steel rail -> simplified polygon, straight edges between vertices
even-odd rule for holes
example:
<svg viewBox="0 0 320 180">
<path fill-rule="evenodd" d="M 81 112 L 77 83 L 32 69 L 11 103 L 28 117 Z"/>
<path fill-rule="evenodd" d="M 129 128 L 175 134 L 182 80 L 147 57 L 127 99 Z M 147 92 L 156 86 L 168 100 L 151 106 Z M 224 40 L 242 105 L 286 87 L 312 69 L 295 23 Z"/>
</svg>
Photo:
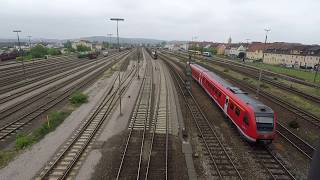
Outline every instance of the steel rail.
<svg viewBox="0 0 320 180">
<path fill-rule="evenodd" d="M 174 70 L 173 66 L 167 61 L 166 61 L 179 87 L 181 94 L 182 94 L 187 106 L 190 111 L 194 121 L 199 131 L 206 148 L 210 156 L 211 161 L 213 162 L 220 179 L 224 179 L 225 178 L 223 177 L 228 175 L 223 175 L 222 176 L 221 169 L 219 169 L 218 164 L 214 159 L 212 150 L 210 150 L 208 143 L 205 138 L 206 136 L 203 131 L 203 130 L 200 125 L 200 124 L 197 120 L 200 116 L 204 120 L 205 124 L 212 134 L 217 141 L 219 146 L 221 147 L 222 151 L 225 155 L 236 173 L 236 175 L 239 179 L 243 179 L 242 176 L 231 159 L 224 146 L 219 139 L 219 138 L 215 131 L 212 127 L 205 115 L 203 113 L 199 105 L 189 90 L 183 89 L 180 84 L 184 84 L 184 82 L 181 76 L 175 71 Z M 193 106 L 196 109 L 192 109 L 191 104 L 192 102 Z M 197 113 L 199 114 L 194 114 Z"/>
<path fill-rule="evenodd" d="M 50 172 L 54 169 L 72 147 L 81 137 L 85 131 L 90 131 L 88 128 L 94 121 L 97 116 L 102 110 L 106 105 L 108 107 L 107 108 L 101 119 L 99 120 L 97 125 L 94 125 L 94 129 L 91 131 L 90 136 L 86 139 L 85 144 L 77 151 L 76 155 L 72 160 L 67 166 L 67 168 L 63 171 L 62 175 L 57 178 L 58 179 L 66 179 L 69 173 L 72 169 L 80 157 L 92 140 L 96 133 L 114 108 L 119 97 L 117 99 L 116 97 L 121 95 L 120 92 L 122 92 L 129 87 L 132 81 L 130 80 L 134 77 L 133 74 L 133 69 L 128 75 L 124 81 L 123 80 L 122 85 L 124 84 L 126 85 L 120 87 L 116 89 L 113 88 L 116 81 L 116 79 L 113 80 L 111 88 L 101 102 L 98 107 L 90 117 L 89 119 L 77 134 L 75 138 L 72 141 L 55 160 L 54 162 L 50 164 L 50 166 L 44 173 L 40 174 L 41 179 L 45 179 L 45 178 L 50 176 Z M 128 78 L 131 77 L 131 79 Z"/>
</svg>

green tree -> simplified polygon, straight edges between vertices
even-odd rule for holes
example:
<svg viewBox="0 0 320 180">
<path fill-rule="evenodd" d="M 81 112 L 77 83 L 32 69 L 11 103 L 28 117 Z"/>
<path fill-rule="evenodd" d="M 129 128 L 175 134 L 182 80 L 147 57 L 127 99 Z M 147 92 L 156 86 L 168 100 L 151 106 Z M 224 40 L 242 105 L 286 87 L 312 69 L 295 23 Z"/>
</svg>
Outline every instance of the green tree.
<svg viewBox="0 0 320 180">
<path fill-rule="evenodd" d="M 162 42 L 161 43 L 161 47 L 165 47 L 166 44 L 168 44 L 164 41 Z"/>
<path fill-rule="evenodd" d="M 33 58 L 42 58 L 46 55 L 48 54 L 48 48 L 47 48 L 42 45 L 36 45 L 35 47 L 31 48 L 30 53 Z"/>
<path fill-rule="evenodd" d="M 64 48 L 71 49 L 72 48 L 72 44 L 71 41 L 68 40 L 67 42 L 63 44 L 64 46 Z"/>
<path fill-rule="evenodd" d="M 77 51 L 82 52 L 87 51 L 91 51 L 91 48 L 83 45 L 78 45 L 77 47 Z"/>
<path fill-rule="evenodd" d="M 49 48 L 48 50 L 48 54 L 51 55 L 61 55 L 61 51 L 58 49 L 53 48 Z"/>
</svg>

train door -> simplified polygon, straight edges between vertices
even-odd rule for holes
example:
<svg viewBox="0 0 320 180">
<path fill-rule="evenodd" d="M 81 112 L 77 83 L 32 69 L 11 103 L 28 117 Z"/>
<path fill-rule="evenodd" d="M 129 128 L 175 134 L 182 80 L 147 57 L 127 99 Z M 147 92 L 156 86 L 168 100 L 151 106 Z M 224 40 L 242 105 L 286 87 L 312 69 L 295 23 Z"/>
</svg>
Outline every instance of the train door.
<svg viewBox="0 0 320 180">
<path fill-rule="evenodd" d="M 229 97 L 227 95 L 225 100 L 224 107 L 224 111 L 227 115 L 227 110 L 229 101 Z"/>
</svg>

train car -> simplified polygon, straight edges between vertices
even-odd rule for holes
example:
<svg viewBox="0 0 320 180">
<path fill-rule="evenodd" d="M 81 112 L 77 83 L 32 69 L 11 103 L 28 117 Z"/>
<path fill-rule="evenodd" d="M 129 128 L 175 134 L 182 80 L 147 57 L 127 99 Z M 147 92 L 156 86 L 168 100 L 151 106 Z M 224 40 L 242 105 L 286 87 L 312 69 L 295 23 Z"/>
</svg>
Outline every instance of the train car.
<svg viewBox="0 0 320 180">
<path fill-rule="evenodd" d="M 11 60 L 16 59 L 17 56 L 18 58 L 18 52 L 16 51 L 15 51 L 8 53 L 4 53 L 0 54 L 0 62 L 3 61 Z"/>
<path fill-rule="evenodd" d="M 152 55 L 153 59 L 157 59 L 158 56 L 157 51 L 152 51 Z"/>
<path fill-rule="evenodd" d="M 276 135 L 276 113 L 269 107 L 254 98 L 250 97 L 248 93 L 244 92 L 238 88 L 233 86 L 214 73 L 208 70 L 203 67 L 196 64 L 191 64 L 192 76 L 208 94 L 237 128 L 247 141 L 252 142 L 261 142 L 265 144 L 270 144 Z"/>
<path fill-rule="evenodd" d="M 206 57 L 211 57 L 212 56 L 211 52 L 203 52 L 202 55 Z"/>
<path fill-rule="evenodd" d="M 201 55 L 201 52 L 199 51 L 193 50 L 189 50 L 187 51 L 191 54 Z"/>
<path fill-rule="evenodd" d="M 98 57 L 99 53 L 100 52 L 94 51 L 96 52 L 91 52 L 88 54 L 88 58 L 91 59 L 96 59 Z"/>
</svg>

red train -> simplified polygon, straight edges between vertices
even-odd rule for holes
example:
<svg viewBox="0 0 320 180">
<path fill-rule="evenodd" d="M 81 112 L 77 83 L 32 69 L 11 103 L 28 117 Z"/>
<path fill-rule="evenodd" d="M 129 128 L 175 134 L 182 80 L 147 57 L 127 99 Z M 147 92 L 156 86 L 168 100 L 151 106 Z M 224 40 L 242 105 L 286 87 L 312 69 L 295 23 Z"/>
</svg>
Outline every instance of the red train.
<svg viewBox="0 0 320 180">
<path fill-rule="evenodd" d="M 233 86 L 214 73 L 199 65 L 195 64 L 190 64 L 192 72 L 192 76 L 202 87 L 229 118 L 233 122 L 240 132 L 248 141 L 253 142 L 262 142 L 267 144 L 272 142 L 275 137 L 276 133 L 276 115 L 274 111 L 269 107 L 249 96 L 248 93 L 244 92 L 238 88 Z"/>
</svg>

